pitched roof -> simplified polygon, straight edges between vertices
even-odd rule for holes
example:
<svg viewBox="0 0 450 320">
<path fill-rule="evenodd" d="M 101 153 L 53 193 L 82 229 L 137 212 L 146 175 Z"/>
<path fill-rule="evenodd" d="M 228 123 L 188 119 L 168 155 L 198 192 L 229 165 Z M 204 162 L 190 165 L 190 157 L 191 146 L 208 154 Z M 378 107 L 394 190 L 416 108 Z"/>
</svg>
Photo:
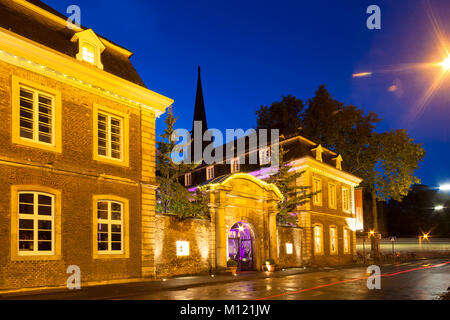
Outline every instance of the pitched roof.
<svg viewBox="0 0 450 320">
<path fill-rule="evenodd" d="M 34 11 L 24 7 L 14 1 L 8 0 L 0 0 L 0 27 L 6 29 L 26 38 L 71 57 L 75 58 L 78 51 L 78 44 L 70 41 L 76 32 L 65 27 Z M 145 85 L 127 56 L 107 46 L 106 50 L 102 54 L 102 61 L 105 71 L 119 77 L 141 86 L 145 87 Z M 25 0 L 28 2 L 50 13 L 56 17 L 66 20 L 68 18 L 41 1 L 37 0 Z M 102 38 L 114 45 L 112 41 Z"/>
</svg>

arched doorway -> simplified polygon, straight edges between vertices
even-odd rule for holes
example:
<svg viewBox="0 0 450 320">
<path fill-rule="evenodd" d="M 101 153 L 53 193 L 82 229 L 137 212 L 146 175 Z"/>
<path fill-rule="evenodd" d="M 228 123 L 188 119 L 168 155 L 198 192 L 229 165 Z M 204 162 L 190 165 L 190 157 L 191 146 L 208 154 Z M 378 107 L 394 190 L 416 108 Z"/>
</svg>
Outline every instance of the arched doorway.
<svg viewBox="0 0 450 320">
<path fill-rule="evenodd" d="M 233 225 L 229 231 L 228 236 L 228 259 L 235 260 L 238 266 L 238 270 L 243 271 L 250 270 L 254 270 L 254 249 L 252 236 L 252 232 L 250 227 L 247 223 L 243 222 L 238 222 Z"/>
</svg>

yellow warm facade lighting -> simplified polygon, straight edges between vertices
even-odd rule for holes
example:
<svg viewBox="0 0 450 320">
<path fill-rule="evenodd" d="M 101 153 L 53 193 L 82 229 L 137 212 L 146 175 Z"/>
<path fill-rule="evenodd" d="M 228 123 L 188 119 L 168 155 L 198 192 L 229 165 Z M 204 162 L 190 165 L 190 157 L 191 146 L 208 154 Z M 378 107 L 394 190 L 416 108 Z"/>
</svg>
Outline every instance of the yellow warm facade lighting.
<svg viewBox="0 0 450 320">
<path fill-rule="evenodd" d="M 86 65 L 71 57 L 66 56 L 56 51 L 43 46 L 30 40 L 15 34 L 5 29 L 0 28 L 0 60 L 45 76 L 85 90 L 95 94 L 100 94 L 138 109 L 142 107 L 152 110 L 157 117 L 164 113 L 166 108 L 172 104 L 173 100 L 143 87 L 109 73 L 90 65 Z"/>
<path fill-rule="evenodd" d="M 199 187 L 199 190 L 203 188 L 208 187 L 213 190 L 228 183 L 230 180 L 238 178 L 245 179 L 249 180 L 255 183 L 264 189 L 273 191 L 280 199 L 284 199 L 284 197 L 278 188 L 273 184 L 265 182 L 249 174 L 245 173 L 236 173 L 228 177 L 223 181 L 218 183 L 214 183 L 206 185 Z"/>
</svg>

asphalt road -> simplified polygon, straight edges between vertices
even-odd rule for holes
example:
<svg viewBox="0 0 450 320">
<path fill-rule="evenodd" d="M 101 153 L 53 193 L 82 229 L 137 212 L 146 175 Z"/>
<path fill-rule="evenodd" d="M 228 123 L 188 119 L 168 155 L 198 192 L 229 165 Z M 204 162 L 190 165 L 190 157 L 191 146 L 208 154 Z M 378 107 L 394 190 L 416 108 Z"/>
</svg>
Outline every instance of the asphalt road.
<svg viewBox="0 0 450 320">
<path fill-rule="evenodd" d="M 365 267 L 356 267 L 341 269 L 330 268 L 325 271 L 293 275 L 282 277 L 248 280 L 222 284 L 213 284 L 179 290 L 175 289 L 144 294 L 131 295 L 121 298 L 133 300 L 197 300 L 212 299 L 216 300 L 231 299 L 247 300 L 262 299 L 316 300 L 355 299 L 362 300 L 431 300 L 440 299 L 447 291 L 450 286 L 450 260 L 435 259 L 424 261 L 387 265 L 381 267 L 381 289 L 368 290 L 367 285 L 367 279 L 369 275 Z"/>
</svg>

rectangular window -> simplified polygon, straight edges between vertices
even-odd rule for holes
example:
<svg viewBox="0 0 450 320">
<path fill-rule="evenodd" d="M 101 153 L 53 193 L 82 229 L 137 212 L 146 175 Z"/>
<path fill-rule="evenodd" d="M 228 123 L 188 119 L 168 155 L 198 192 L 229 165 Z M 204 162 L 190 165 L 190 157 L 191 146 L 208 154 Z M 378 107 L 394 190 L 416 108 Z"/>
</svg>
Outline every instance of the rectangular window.
<svg viewBox="0 0 450 320">
<path fill-rule="evenodd" d="M 208 166 L 206 169 L 206 179 L 209 180 L 214 178 L 214 166 Z"/>
<path fill-rule="evenodd" d="M 293 252 L 293 244 L 291 243 L 286 243 L 286 254 L 291 255 Z"/>
<path fill-rule="evenodd" d="M 328 189 L 328 195 L 329 203 L 329 207 L 335 209 L 336 207 L 336 185 L 330 183 Z"/>
<path fill-rule="evenodd" d="M 322 230 L 322 226 L 318 225 L 314 226 L 314 250 L 315 254 L 321 254 L 323 253 L 323 249 L 322 244 L 323 243 L 322 238 L 323 233 Z"/>
<path fill-rule="evenodd" d="M 94 47 L 88 44 L 84 44 L 82 48 L 82 56 L 83 60 L 92 64 L 96 63 L 95 62 L 95 51 Z"/>
<path fill-rule="evenodd" d="M 330 227 L 330 253 L 333 254 L 337 254 L 338 250 L 338 243 L 337 228 L 335 227 Z"/>
<path fill-rule="evenodd" d="M 313 193 L 315 193 L 313 196 L 313 201 L 314 205 L 322 206 L 322 195 L 321 191 L 322 187 L 322 183 L 320 179 L 314 178 L 313 179 Z"/>
<path fill-rule="evenodd" d="M 37 142 L 52 145 L 54 144 L 54 96 L 24 86 L 20 86 L 20 137 L 23 139 L 28 139 Z"/>
<path fill-rule="evenodd" d="M 231 173 L 239 172 L 240 170 L 240 163 L 239 158 L 236 158 L 232 160 L 231 165 Z"/>
<path fill-rule="evenodd" d="M 270 147 L 267 147 L 260 150 L 259 149 L 259 153 L 260 165 L 265 165 L 270 163 L 271 159 L 271 151 Z"/>
<path fill-rule="evenodd" d="M 187 241 L 176 241 L 177 255 L 178 256 L 189 256 L 189 242 Z"/>
<path fill-rule="evenodd" d="M 350 211 L 350 204 L 349 189 L 347 188 L 343 188 L 342 191 L 342 207 L 343 211 L 348 212 Z"/>
<path fill-rule="evenodd" d="M 97 247 L 98 253 L 123 253 L 123 204 L 120 202 L 108 200 L 101 200 L 97 202 Z"/>
<path fill-rule="evenodd" d="M 103 112 L 98 112 L 98 128 L 97 126 L 98 133 L 98 155 L 109 158 L 115 159 L 122 160 L 122 156 L 123 124 L 123 119 Z"/>
<path fill-rule="evenodd" d="M 190 173 L 186 173 L 184 177 L 185 179 L 185 186 L 190 186 L 192 183 L 192 174 Z"/>
<path fill-rule="evenodd" d="M 55 199 L 54 195 L 44 193 L 27 191 L 18 193 L 18 241 L 19 255 L 42 253 L 47 254 L 52 254 L 54 250 L 54 213 Z"/>
<path fill-rule="evenodd" d="M 350 232 L 348 228 L 344 228 L 343 231 L 343 247 L 344 253 L 349 253 L 350 251 Z"/>
</svg>

